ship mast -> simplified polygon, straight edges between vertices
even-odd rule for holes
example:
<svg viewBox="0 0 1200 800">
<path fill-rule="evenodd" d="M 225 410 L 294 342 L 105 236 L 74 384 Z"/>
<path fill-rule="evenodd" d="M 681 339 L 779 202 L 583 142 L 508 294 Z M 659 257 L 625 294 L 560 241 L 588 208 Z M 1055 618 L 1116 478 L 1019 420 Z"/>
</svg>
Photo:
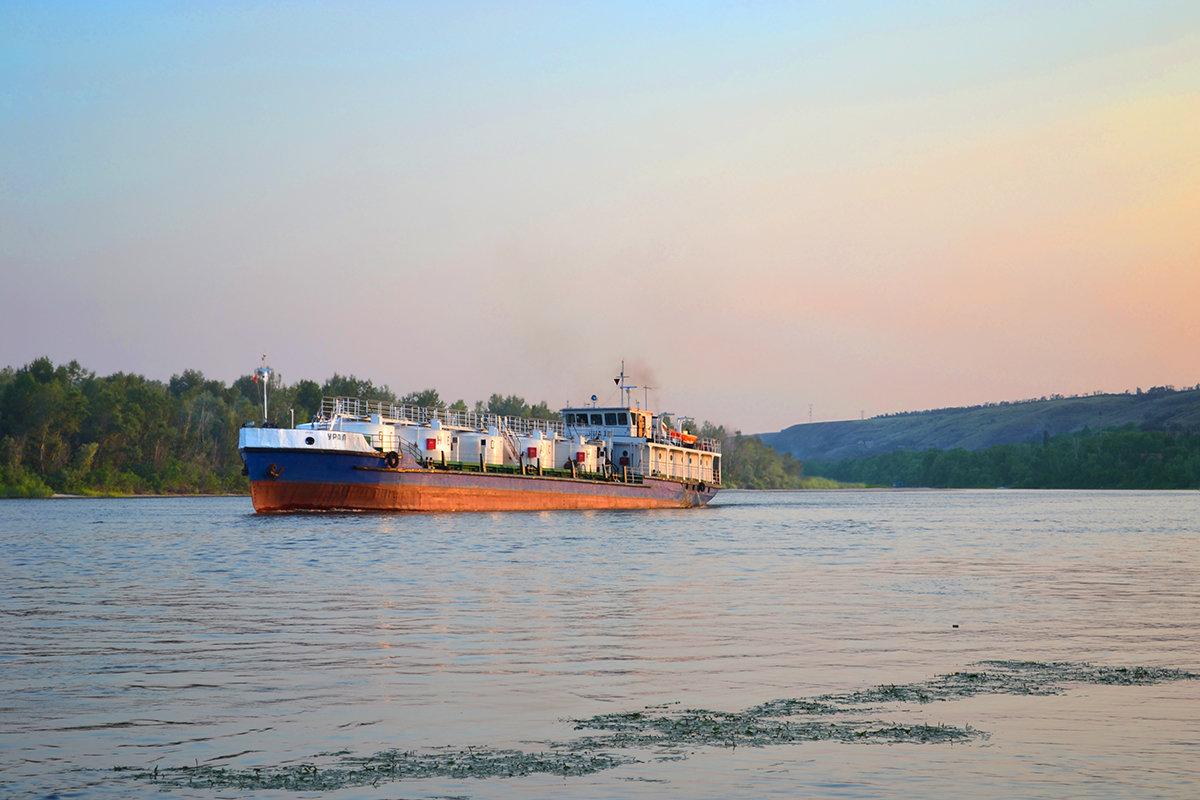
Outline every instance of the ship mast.
<svg viewBox="0 0 1200 800">
<path fill-rule="evenodd" d="M 614 382 L 621 391 L 625 392 L 625 397 L 624 408 L 632 408 L 630 398 L 630 393 L 639 386 L 633 385 L 625 385 L 626 376 L 624 370 L 625 363 L 622 358 L 621 365 L 621 371 L 618 377 L 614 378 Z"/>
<path fill-rule="evenodd" d="M 261 365 L 255 371 L 255 382 L 261 382 L 263 393 L 263 419 L 266 423 L 269 419 L 268 412 L 268 390 L 269 378 L 273 370 L 266 364 L 266 354 L 263 353 Z"/>
</svg>

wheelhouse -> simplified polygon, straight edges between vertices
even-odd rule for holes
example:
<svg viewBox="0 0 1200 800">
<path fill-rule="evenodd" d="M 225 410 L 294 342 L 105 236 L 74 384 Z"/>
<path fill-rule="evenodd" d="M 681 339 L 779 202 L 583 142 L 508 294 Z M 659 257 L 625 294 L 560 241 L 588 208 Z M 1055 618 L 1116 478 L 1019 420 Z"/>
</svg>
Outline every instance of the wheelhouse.
<svg viewBox="0 0 1200 800">
<path fill-rule="evenodd" d="M 653 415 L 643 409 L 619 408 L 568 408 L 562 410 L 564 423 L 570 432 L 589 438 L 598 436 L 604 438 L 611 436 L 648 437 L 652 435 L 653 427 Z"/>
<path fill-rule="evenodd" d="M 629 407 L 571 407 L 562 409 L 563 422 L 568 434 L 599 443 L 604 458 L 610 460 L 613 469 L 639 475 L 715 485 L 720 485 L 720 443 L 710 439 L 703 439 L 667 425 L 664 418 L 641 409 Z"/>
</svg>

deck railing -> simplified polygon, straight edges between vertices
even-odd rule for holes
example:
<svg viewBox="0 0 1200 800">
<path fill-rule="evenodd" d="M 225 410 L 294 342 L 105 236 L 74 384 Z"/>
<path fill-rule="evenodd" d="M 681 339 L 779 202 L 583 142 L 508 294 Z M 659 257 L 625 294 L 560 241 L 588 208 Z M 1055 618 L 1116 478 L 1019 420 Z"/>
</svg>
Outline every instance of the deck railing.
<svg viewBox="0 0 1200 800">
<path fill-rule="evenodd" d="M 663 444 L 716 453 L 721 453 L 721 444 L 720 440 L 708 438 L 698 438 L 693 444 L 685 444 L 678 440 L 662 434 L 661 432 L 655 432 L 651 440 L 657 444 Z"/>
<path fill-rule="evenodd" d="M 385 401 L 364 400 L 350 397 L 326 397 L 322 399 L 320 415 L 316 421 L 318 428 L 327 426 L 336 417 L 350 417 L 364 421 L 377 414 L 385 424 L 412 423 L 424 425 L 436 420 L 446 427 L 484 431 L 491 427 L 517 435 L 529 435 L 539 430 L 548 435 L 557 434 L 565 437 L 565 426 L 563 421 L 500 415 L 490 413 L 425 407 Z"/>
<path fill-rule="evenodd" d="M 493 427 L 499 431 L 513 436 L 530 435 L 539 430 L 548 436 L 588 433 L 594 435 L 600 430 L 591 426 L 568 426 L 561 420 L 508 416 L 476 411 L 426 407 L 386 401 L 366 400 L 350 397 L 326 397 L 322 399 L 320 416 L 313 422 L 317 429 L 328 429 L 337 417 L 348 417 L 365 422 L 373 415 L 378 415 L 381 422 L 424 425 L 436 420 L 446 427 L 479 431 L 485 431 Z M 651 440 L 655 443 L 715 453 L 721 453 L 721 441 L 703 437 L 692 444 L 684 444 L 655 429 Z"/>
</svg>

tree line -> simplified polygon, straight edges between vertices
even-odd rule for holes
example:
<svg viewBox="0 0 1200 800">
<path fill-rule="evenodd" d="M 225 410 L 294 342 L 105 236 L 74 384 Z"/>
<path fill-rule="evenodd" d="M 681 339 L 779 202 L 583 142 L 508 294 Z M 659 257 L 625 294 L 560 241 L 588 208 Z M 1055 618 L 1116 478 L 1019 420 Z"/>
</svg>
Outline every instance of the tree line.
<svg viewBox="0 0 1200 800">
<path fill-rule="evenodd" d="M 262 419 L 262 388 L 253 375 L 245 375 L 228 385 L 189 368 L 165 382 L 123 372 L 101 377 L 74 362 L 56 365 L 44 356 L 21 368 L 0 369 L 0 496 L 37 497 L 54 494 L 245 493 L 249 489 L 237 451 L 238 430 L 244 423 Z M 347 396 L 467 411 L 464 400 L 446 404 L 433 388 L 399 395 L 389 387 L 356 377 L 336 374 L 322 384 L 307 379 L 288 386 L 274 373 L 268 386 L 272 418 L 282 425 L 307 422 L 319 413 L 322 396 Z M 486 403 L 477 401 L 474 409 L 504 415 L 558 418 L 544 402 L 529 405 L 520 396 L 493 394 Z"/>
<path fill-rule="evenodd" d="M 0 369 L 0 496 L 47 496 L 51 494 L 244 493 L 249 490 L 237 452 L 238 430 L 243 423 L 262 418 L 261 385 L 249 374 L 227 385 L 190 368 L 164 382 L 122 372 L 100 378 L 74 361 L 62 366 L 42 357 L 21 368 Z M 842 461 L 804 464 L 789 454 L 781 454 L 755 438 L 706 421 L 698 426 L 688 421 L 684 426 L 697 435 L 722 441 L 722 483 L 729 488 L 770 489 L 822 488 L 846 484 L 951 488 L 1099 488 L 1132 489 L 1200 488 L 1200 436 L 1127 428 L 1047 437 L 1039 442 L 968 450 L 905 451 Z M 462 399 L 447 404 L 433 388 L 400 395 L 387 386 L 339 373 L 320 384 L 309 379 L 288 385 L 273 373 L 269 389 L 273 416 L 281 424 L 304 423 L 319 413 L 322 396 L 346 396 L 465 411 L 471 408 Z M 529 404 L 521 396 L 494 394 L 473 406 L 474 411 L 557 420 L 560 416 L 544 402 Z"/>
<path fill-rule="evenodd" d="M 1044 437 L 1038 442 L 999 445 L 972 451 L 962 449 L 895 452 L 834 462 L 809 462 L 807 466 L 810 473 L 834 479 L 875 485 L 938 488 L 992 488 L 996 487 L 1066 489 L 1200 489 L 1200 435 L 1170 433 L 1127 426 L 1121 428 Z"/>
<path fill-rule="evenodd" d="M 916 411 L 912 410 L 879 414 L 872 417 L 881 419 L 901 417 L 920 416 L 932 413 L 975 411 L 983 409 L 1002 408 L 1013 406 L 1030 405 L 1055 401 L 1115 396 L 1111 393 L 1097 390 L 1086 394 L 1074 394 L 1066 395 L 1059 393 L 1009 401 L 998 401 L 966 406 L 946 407 Z M 1200 384 L 1177 389 L 1174 385 L 1154 386 L 1147 390 L 1137 387 L 1135 391 L 1126 390 L 1120 395 L 1135 396 L 1140 400 L 1149 400 L 1183 392 L 1200 391 Z"/>
<path fill-rule="evenodd" d="M 23 367 L 0 369 L 0 496 L 37 497 L 55 494 L 145 494 L 246 493 L 249 489 L 237 451 L 238 430 L 244 423 L 262 419 L 262 388 L 253 375 L 242 376 L 229 385 L 189 369 L 163 382 L 124 372 L 101 377 L 74 362 L 57 365 L 44 356 Z M 462 399 L 447 404 L 433 388 L 400 395 L 384 384 L 337 374 L 321 384 L 308 379 L 289 385 L 273 373 L 268 388 L 273 421 L 285 426 L 307 422 L 319 413 L 322 396 L 342 396 L 457 410 L 557 420 L 561 415 L 543 402 L 531 404 L 518 395 L 494 394 L 470 407 Z M 700 435 L 724 441 L 723 472 L 725 485 L 749 488 L 799 488 L 815 484 L 801 475 L 803 465 L 789 455 L 780 455 L 754 438 L 727 434 L 724 427 L 705 422 L 700 426 L 685 424 Z"/>
<path fill-rule="evenodd" d="M 837 488 L 847 484 L 820 476 L 805 475 L 805 464 L 788 453 L 781 453 L 763 443 L 757 436 L 744 436 L 740 431 L 728 432 L 724 426 L 704 422 L 699 428 L 691 431 L 702 437 L 722 441 L 722 485 L 729 488 L 756 489 L 796 489 Z M 685 429 L 692 427 L 685 422 Z"/>
</svg>

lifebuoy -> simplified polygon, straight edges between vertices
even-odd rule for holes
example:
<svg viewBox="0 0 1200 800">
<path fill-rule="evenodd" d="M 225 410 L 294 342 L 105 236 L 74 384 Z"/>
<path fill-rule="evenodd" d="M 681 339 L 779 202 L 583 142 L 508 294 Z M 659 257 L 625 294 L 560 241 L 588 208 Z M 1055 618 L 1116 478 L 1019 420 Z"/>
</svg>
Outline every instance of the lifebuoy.
<svg viewBox="0 0 1200 800">
<path fill-rule="evenodd" d="M 397 467 L 399 463 L 399 456 L 397 452 L 391 451 L 386 454 L 384 458 L 386 466 L 393 469 Z"/>
<path fill-rule="evenodd" d="M 277 464 L 273 463 L 267 467 L 267 476 L 272 479 L 277 479 L 281 474 L 283 470 Z"/>
</svg>

